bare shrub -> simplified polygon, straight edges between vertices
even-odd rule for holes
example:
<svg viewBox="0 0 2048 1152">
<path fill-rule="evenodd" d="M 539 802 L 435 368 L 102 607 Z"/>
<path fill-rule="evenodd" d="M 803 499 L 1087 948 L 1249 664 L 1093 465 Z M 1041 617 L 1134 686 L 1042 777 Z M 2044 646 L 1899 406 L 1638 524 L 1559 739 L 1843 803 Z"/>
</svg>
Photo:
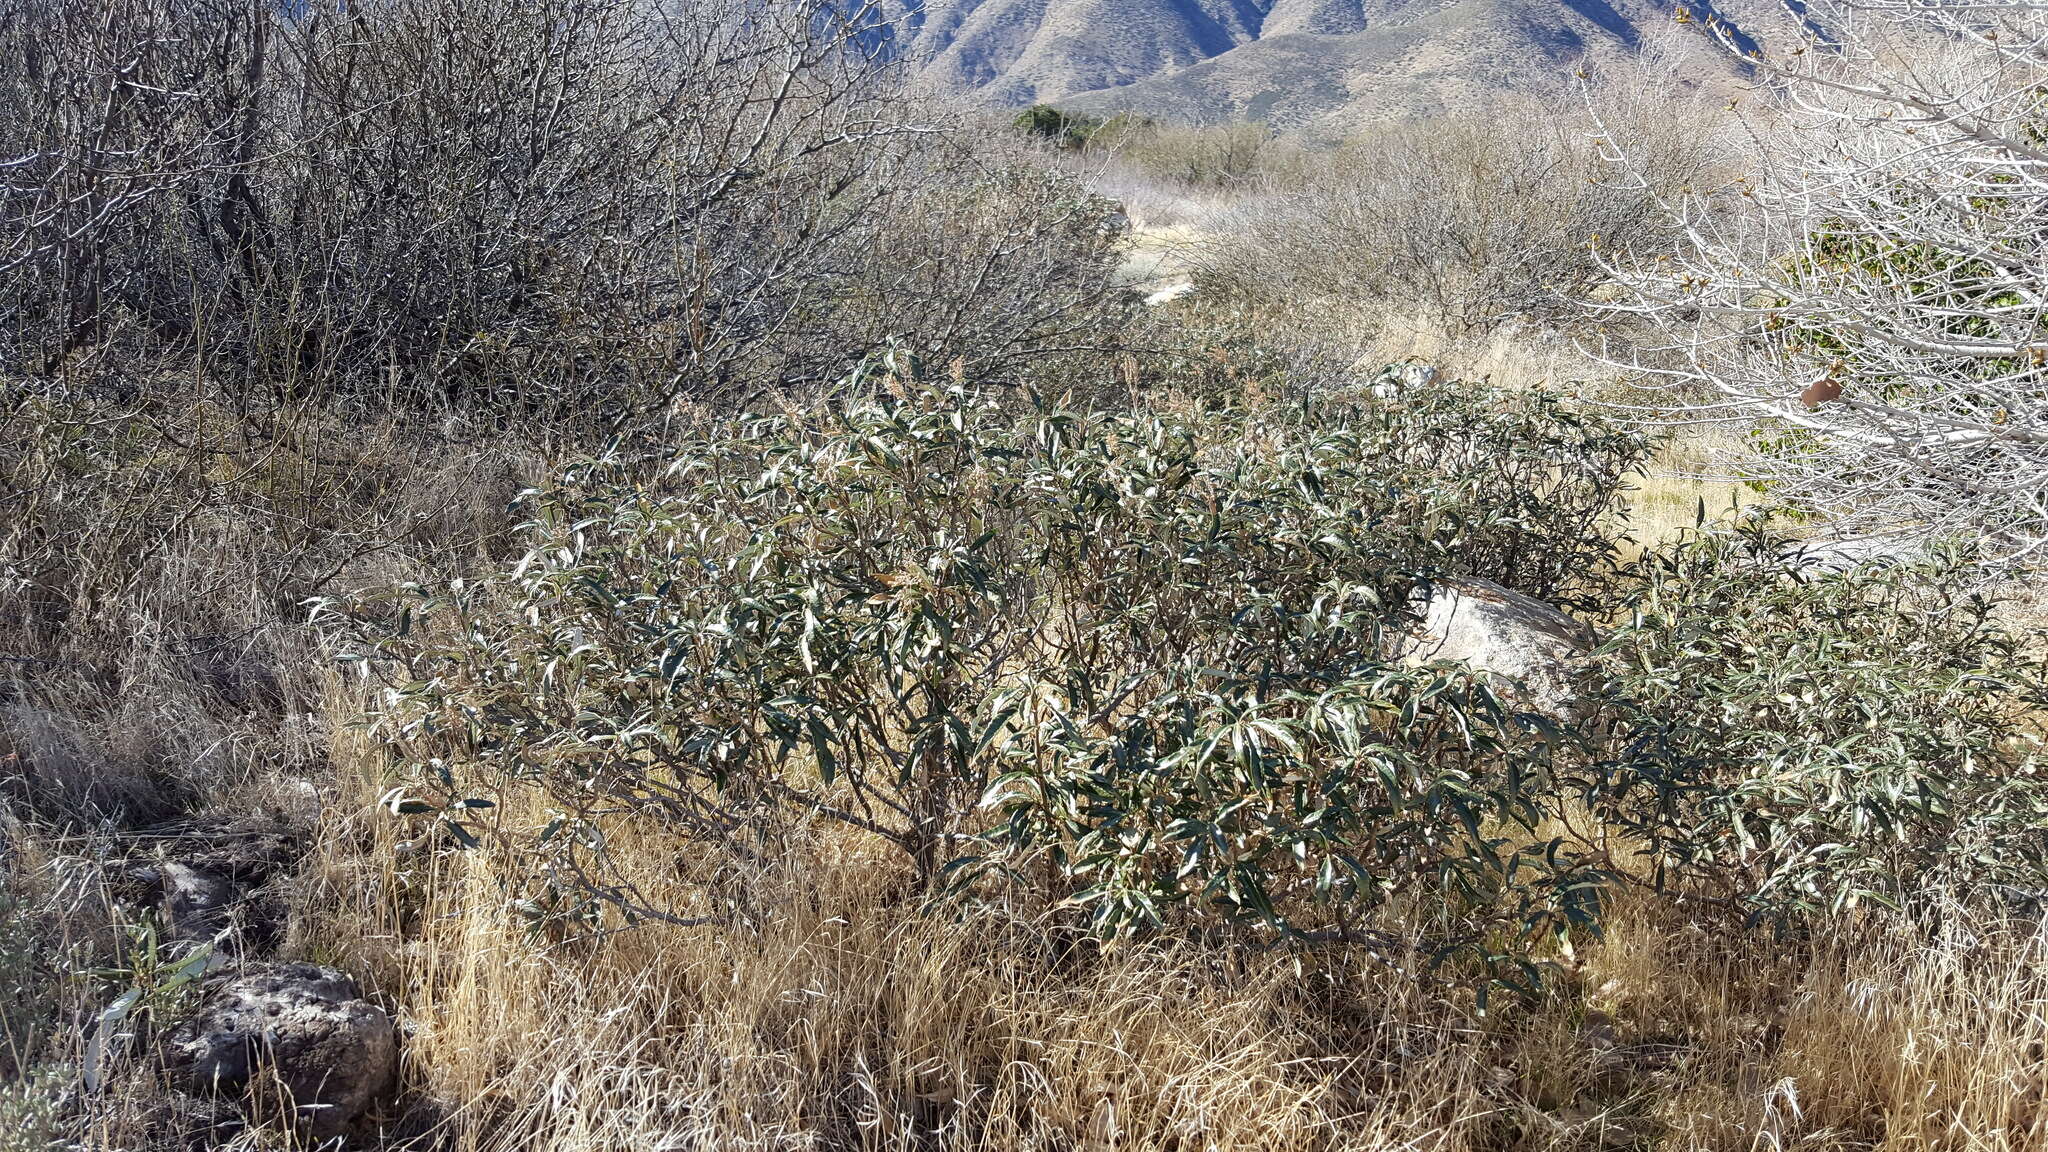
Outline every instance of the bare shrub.
<svg viewBox="0 0 2048 1152">
<path fill-rule="evenodd" d="M 1144 119 L 1126 114 L 1101 123 L 1086 140 L 1089 155 L 1109 155 L 1153 178 L 1188 189 L 1219 188 L 1249 189 L 1277 183 L 1284 185 L 1298 178 L 1308 163 L 1308 151 L 1299 143 L 1277 136 L 1266 123 L 1238 122 L 1210 125 L 1190 125 Z"/>
<path fill-rule="evenodd" d="M 10 318 L 0 364 L 18 372 L 117 376 L 169 367 L 298 399 L 344 387 L 576 415 L 588 408 L 831 378 L 865 354 L 868 322 L 840 305 L 888 274 L 873 257 L 908 211 L 930 211 L 933 183 L 963 187 L 982 174 L 940 119 L 901 98 L 842 23 L 791 4 L 391 0 L 339 10 L 208 0 L 124 0 L 118 6 L 15 4 L 0 12 L 0 57 L 17 64 L 0 87 L 0 151 L 10 157 L 0 192 L 0 257 Z M 1094 246 L 1062 249 L 1073 269 L 997 261 L 955 295 L 892 318 L 911 328 L 891 334 L 964 353 L 963 317 L 1013 305 L 1022 292 L 972 292 L 1036 274 L 1029 291 L 1063 316 L 1087 307 Z M 1009 348 L 1072 344 L 1070 319 L 1041 330 L 1027 319 L 1009 330 Z M 1050 210 L 1053 223 L 1073 211 L 1026 195 L 1007 204 L 1007 228 Z"/>
<path fill-rule="evenodd" d="M 1203 282 L 1326 330 L 1370 333 L 1390 316 L 1419 320 L 1457 341 L 1518 321 L 1562 326 L 1582 316 L 1580 300 L 1607 276 L 1589 243 L 1632 250 L 1652 245 L 1660 238 L 1653 199 L 1646 190 L 1614 183 L 1591 133 L 1557 116 L 1550 106 L 1531 99 L 1457 113 L 1435 121 L 1397 125 L 1349 142 L 1314 170 L 1300 190 L 1257 198 L 1216 224 L 1216 241 L 1197 266 Z M 1677 186 L 1704 171 L 1715 155 L 1709 134 L 1661 126 L 1638 102 L 1612 116 L 1641 130 L 1660 156 L 1659 178 Z M 1654 114 L 1677 119 L 1668 108 Z"/>
<path fill-rule="evenodd" d="M 819 327 L 808 334 L 809 356 L 782 378 L 829 386 L 862 360 L 900 348 L 963 377 L 1006 385 L 1029 379 L 1044 388 L 1098 385 L 1100 361 L 1133 343 L 1126 329 L 1137 303 L 1115 283 L 1122 234 L 1113 222 L 1114 204 L 1095 194 L 1079 176 L 1049 163 L 1042 151 L 999 138 L 973 145 L 930 147 L 892 177 L 903 185 L 879 219 L 864 222 L 859 252 L 851 256 L 847 275 L 812 285 L 808 291 L 832 302 Z"/>
<path fill-rule="evenodd" d="M 1680 420 L 1737 419 L 1758 427 L 1750 465 L 1777 496 L 1845 532 L 1952 534 L 1982 539 L 1990 556 L 2034 557 L 2048 540 L 2048 418 L 2043 406 L 2044 200 L 2048 200 L 2048 156 L 2041 149 L 2044 19 L 2031 5 L 1851 3 L 1802 8 L 1805 31 L 1795 46 L 1754 57 L 1765 90 L 1750 118 L 1751 159 L 1730 183 L 1674 189 L 1660 160 L 1617 146 L 1675 234 L 1676 249 L 1661 263 L 1624 250 L 1602 256 L 1628 291 L 1613 312 L 1649 322 L 1657 337 L 1642 355 L 1615 357 L 1680 393 L 1659 401 Z M 1710 198 L 1733 199 L 1744 212 L 1711 211 Z M 1742 47 L 1716 26 L 1729 51 Z"/>
</svg>

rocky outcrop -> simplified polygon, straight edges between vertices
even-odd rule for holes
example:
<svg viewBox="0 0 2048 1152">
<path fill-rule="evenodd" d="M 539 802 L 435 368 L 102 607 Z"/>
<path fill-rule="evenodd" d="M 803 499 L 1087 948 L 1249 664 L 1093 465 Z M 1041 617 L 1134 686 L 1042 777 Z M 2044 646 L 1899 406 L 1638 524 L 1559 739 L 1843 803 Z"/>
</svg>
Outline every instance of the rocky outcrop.
<svg viewBox="0 0 2048 1152">
<path fill-rule="evenodd" d="M 1461 662 L 1484 674 L 1519 707 L 1565 720 L 1577 711 L 1579 671 L 1595 643 L 1591 629 L 1542 601 L 1482 579 L 1447 579 L 1427 583 L 1417 590 L 1413 606 L 1421 620 L 1396 646 L 1395 655 L 1412 663 Z"/>
<path fill-rule="evenodd" d="M 337 1136 L 394 1085 L 398 1040 L 390 1017 L 380 1008 L 362 997 L 354 981 L 338 971 L 310 964 L 280 964 L 254 970 L 217 986 L 197 1013 L 172 1032 L 167 1052 L 170 1064 L 193 1093 L 246 1093 L 272 1083 L 285 1091 L 301 1123 L 316 1140 Z"/>
<path fill-rule="evenodd" d="M 163 905 L 171 937 L 184 940 L 205 940 L 220 932 L 228 923 L 232 906 L 242 895 L 240 887 L 228 878 L 213 871 L 179 862 L 168 862 L 159 869 Z"/>
</svg>

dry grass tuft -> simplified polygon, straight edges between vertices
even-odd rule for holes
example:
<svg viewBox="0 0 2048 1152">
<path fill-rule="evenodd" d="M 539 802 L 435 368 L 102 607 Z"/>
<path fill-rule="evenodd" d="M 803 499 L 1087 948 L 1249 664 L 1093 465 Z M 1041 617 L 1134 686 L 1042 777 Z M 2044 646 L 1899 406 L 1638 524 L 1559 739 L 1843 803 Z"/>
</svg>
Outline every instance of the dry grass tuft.
<svg viewBox="0 0 2048 1152">
<path fill-rule="evenodd" d="M 166 792 L 199 801 L 183 818 L 289 806 L 294 781 L 312 779 L 324 798 L 291 890 L 280 953 L 349 969 L 394 1011 L 406 1030 L 403 1093 L 379 1117 L 383 1146 L 458 1150 L 873 1149 L 975 1152 L 1274 1149 L 1350 1152 L 1562 1152 L 1652 1148 L 1726 1152 L 2018 1152 L 2048 1146 L 2048 935 L 2038 914 L 1993 922 L 1955 912 L 1916 922 L 1868 911 L 1790 938 L 1734 931 L 1717 915 L 1639 898 L 1610 909 L 1603 938 L 1560 953 L 1545 996 L 1480 1013 L 1469 992 L 1351 951 L 1244 952 L 1196 936 L 1105 948 L 1068 931 L 1055 911 L 1020 901 L 926 913 L 900 862 L 824 826 L 799 828 L 751 873 L 686 858 L 655 836 L 613 844 L 641 892 L 679 910 L 701 906 L 704 885 L 748 892 L 743 921 L 686 927 L 656 923 L 593 938 L 532 931 L 516 905 L 525 863 L 484 850 L 439 852 L 376 802 L 390 784 L 386 756 L 354 724 L 363 700 L 323 665 L 289 616 L 290 597 L 253 595 L 339 570 L 352 583 L 388 579 L 505 551 L 504 497 L 539 466 L 532 455 L 383 430 L 350 439 L 359 456 L 327 471 L 302 462 L 233 470 L 168 531 L 97 522 L 133 488 L 83 483 L 51 493 L 11 554 L 50 603 L 9 617 L 5 648 L 49 663 L 10 678 L 0 724 L 15 810 L 0 825 L 0 1150 L 43 1148 L 58 1134 L 90 1148 L 161 1149 L 217 1136 L 151 1073 L 138 1042 L 104 1094 L 74 1091 L 83 1030 L 111 993 L 83 970 L 112 959 L 135 910 L 118 891 L 118 864 L 153 843 L 150 829 L 110 830 L 91 814 L 147 808 Z M 255 530 L 320 514 L 338 525 L 296 553 L 290 537 Z M 254 628 L 203 662 L 173 639 Z M 194 474 L 167 454 L 149 460 L 159 483 L 184 483 Z M 282 1147 L 286 1134 L 251 1128 L 221 1147 Z M 116 480 L 140 464 L 126 456 L 104 465 Z"/>
<path fill-rule="evenodd" d="M 1757 504 L 1762 497 L 1742 482 L 1727 478 L 1732 443 L 1729 433 L 1719 429 L 1681 431 L 1662 442 L 1642 476 L 1636 478 L 1625 500 L 1627 535 L 1642 549 L 1671 542 L 1703 521 L 1708 525 L 1732 523 L 1737 510 Z"/>
<path fill-rule="evenodd" d="M 748 877 L 753 908 L 745 924 L 642 927 L 596 939 L 533 935 L 508 898 L 521 864 L 484 850 L 433 855 L 401 848 L 407 830 L 374 803 L 386 782 L 379 750 L 347 741 L 337 750 L 343 788 L 324 825 L 294 927 L 292 950 L 366 974 L 408 1027 L 405 1110 L 384 1119 L 457 1149 L 717 1148 L 722 1149 L 1432 1149 L 2027 1149 L 2048 1137 L 2041 1058 L 2048 1001 L 2048 938 L 2037 921 L 1954 926 L 1927 938 L 1882 915 L 1842 922 L 1807 940 L 1728 934 L 1647 899 L 1614 908 L 1605 937 L 1559 959 L 1554 988 L 1541 1000 L 1477 1013 L 1470 997 L 1355 954 L 1237 954 L 1190 939 L 1106 948 L 1063 931 L 1045 910 L 1016 905 L 927 913 L 906 897 L 901 866 L 824 826 L 799 831 L 774 865 Z M 646 840 L 615 846 L 643 892 L 688 908 L 697 883 L 667 845 Z M 329 700 L 338 725 L 351 702 L 339 689 Z"/>
</svg>

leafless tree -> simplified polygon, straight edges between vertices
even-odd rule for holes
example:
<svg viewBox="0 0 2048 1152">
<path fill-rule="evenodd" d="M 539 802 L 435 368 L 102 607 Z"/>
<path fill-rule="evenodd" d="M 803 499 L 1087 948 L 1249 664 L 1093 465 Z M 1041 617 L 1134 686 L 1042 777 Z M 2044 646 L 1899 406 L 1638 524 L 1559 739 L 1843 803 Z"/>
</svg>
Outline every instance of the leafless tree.
<svg viewBox="0 0 2048 1152">
<path fill-rule="evenodd" d="M 0 370 L 93 377 L 165 372 L 260 383 L 255 395 L 290 399 L 360 390 L 569 411 L 828 379 L 887 341 L 991 363 L 1098 339 L 1095 307 L 1113 295 L 1087 203 L 1031 182 L 905 95 L 886 64 L 865 49 L 870 12 L 789 0 L 367 0 L 295 6 L 247 0 L 0 0 Z M 886 255 L 921 236 L 948 272 Z"/>
<path fill-rule="evenodd" d="M 1652 168 L 1625 146 L 1612 151 L 1656 197 L 1677 238 L 1676 250 L 1660 256 L 1602 250 L 1607 269 L 1626 290 L 1615 311 L 1647 322 L 1657 336 L 1625 361 L 1692 400 L 1673 404 L 1677 419 L 1735 418 L 1755 423 L 1760 473 L 1779 494 L 1850 531 L 1978 534 L 2006 558 L 2034 554 L 2048 539 L 2048 327 L 2048 96 L 2048 9 L 2030 0 L 1823 0 L 1795 6 L 1802 38 L 1746 51 L 1760 83 L 1749 114 L 1750 162 L 1732 184 L 1660 191 Z M 1735 32 L 1709 24 L 1724 48 L 1739 50 Z"/>
</svg>

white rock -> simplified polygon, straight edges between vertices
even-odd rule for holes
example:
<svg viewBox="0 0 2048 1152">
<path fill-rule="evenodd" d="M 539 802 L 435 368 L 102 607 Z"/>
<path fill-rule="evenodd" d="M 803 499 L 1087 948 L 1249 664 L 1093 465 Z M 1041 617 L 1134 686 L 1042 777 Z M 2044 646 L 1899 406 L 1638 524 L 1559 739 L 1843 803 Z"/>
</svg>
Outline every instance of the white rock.
<svg viewBox="0 0 2048 1152">
<path fill-rule="evenodd" d="M 318 824 L 323 810 L 323 803 L 317 787 L 309 780 L 301 778 L 288 778 L 278 781 L 275 794 L 278 805 L 285 815 L 296 823 L 310 827 Z"/>
<path fill-rule="evenodd" d="M 242 894 L 231 880 L 207 869 L 193 867 L 181 862 L 168 862 L 161 869 L 164 908 L 172 938 L 183 940 L 206 940 L 226 925 L 231 907 Z"/>
<path fill-rule="evenodd" d="M 1445 579 L 1426 584 L 1417 590 L 1414 605 L 1421 622 L 1397 644 L 1395 655 L 1409 663 L 1462 662 L 1487 675 L 1492 684 L 1519 707 L 1561 719 L 1571 716 L 1577 703 L 1577 675 L 1595 641 L 1590 629 L 1547 603 L 1482 579 Z"/>
<path fill-rule="evenodd" d="M 1403 364 L 1399 371 L 1403 387 L 1409 389 L 1417 389 L 1429 387 L 1441 379 L 1441 372 L 1436 366 L 1422 362 L 1417 361 Z"/>
<path fill-rule="evenodd" d="M 1396 399 L 1405 392 L 1426 388 L 1438 382 L 1442 377 L 1440 370 L 1434 366 L 1420 361 L 1408 361 L 1384 368 L 1369 387 L 1370 394 L 1377 399 L 1384 400 Z"/>
<path fill-rule="evenodd" d="M 1182 298 L 1193 293 L 1196 286 L 1191 282 L 1182 282 L 1157 290 L 1147 297 L 1144 302 L 1148 306 L 1160 306 Z"/>
</svg>

